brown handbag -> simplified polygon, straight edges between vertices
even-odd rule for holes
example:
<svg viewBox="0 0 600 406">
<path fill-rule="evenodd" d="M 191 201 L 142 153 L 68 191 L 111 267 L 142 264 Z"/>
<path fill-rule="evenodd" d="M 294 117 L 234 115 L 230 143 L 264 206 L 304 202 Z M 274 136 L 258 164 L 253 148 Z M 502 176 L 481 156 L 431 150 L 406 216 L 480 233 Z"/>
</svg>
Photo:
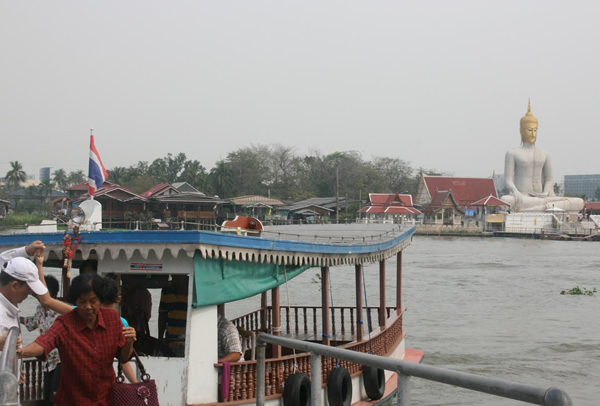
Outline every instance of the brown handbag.
<svg viewBox="0 0 600 406">
<path fill-rule="evenodd" d="M 125 379 L 120 362 L 118 365 L 118 373 L 116 378 L 116 382 L 112 385 L 112 406 L 159 406 L 157 390 L 155 382 L 146 371 L 135 349 L 132 354 L 135 358 L 137 367 L 141 373 L 142 382 L 132 383 L 124 383 Z"/>
</svg>

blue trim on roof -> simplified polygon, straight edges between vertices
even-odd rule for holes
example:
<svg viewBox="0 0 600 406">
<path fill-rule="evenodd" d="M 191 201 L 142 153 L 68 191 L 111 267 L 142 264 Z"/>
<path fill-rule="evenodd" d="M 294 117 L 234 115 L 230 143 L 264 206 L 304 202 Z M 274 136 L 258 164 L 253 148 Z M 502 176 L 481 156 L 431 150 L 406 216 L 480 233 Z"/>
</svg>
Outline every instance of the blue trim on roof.
<svg viewBox="0 0 600 406">
<path fill-rule="evenodd" d="M 96 244 L 202 244 L 249 249 L 310 253 L 346 255 L 351 254 L 365 254 L 383 251 L 398 245 L 411 237 L 417 229 L 413 226 L 392 239 L 376 243 L 348 244 L 313 243 L 301 241 L 278 240 L 260 237 L 251 237 L 207 231 L 172 230 L 168 231 L 108 231 L 86 232 L 79 233 L 83 238 L 81 245 Z M 0 235 L 0 246 L 23 246 L 39 239 L 48 245 L 61 245 L 65 233 L 22 233 L 24 234 Z"/>
</svg>

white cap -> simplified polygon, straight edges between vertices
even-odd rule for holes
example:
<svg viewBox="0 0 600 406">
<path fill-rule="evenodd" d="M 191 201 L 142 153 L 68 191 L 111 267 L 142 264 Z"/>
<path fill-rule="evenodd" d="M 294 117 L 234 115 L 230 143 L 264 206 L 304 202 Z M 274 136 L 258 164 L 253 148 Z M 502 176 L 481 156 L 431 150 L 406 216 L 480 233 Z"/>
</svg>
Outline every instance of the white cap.
<svg viewBox="0 0 600 406">
<path fill-rule="evenodd" d="M 45 285 L 40 281 L 37 267 L 31 260 L 21 257 L 16 257 L 7 262 L 5 267 L 1 270 L 16 279 L 22 281 L 26 282 L 33 292 L 37 295 L 42 295 L 47 293 L 48 291 Z"/>
</svg>

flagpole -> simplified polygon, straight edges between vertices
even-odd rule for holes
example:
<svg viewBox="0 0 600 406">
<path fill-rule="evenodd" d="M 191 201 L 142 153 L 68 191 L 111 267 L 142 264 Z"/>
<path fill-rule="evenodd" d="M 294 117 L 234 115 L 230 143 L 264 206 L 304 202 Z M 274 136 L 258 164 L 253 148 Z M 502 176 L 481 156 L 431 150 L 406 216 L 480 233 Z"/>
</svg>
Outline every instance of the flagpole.
<svg viewBox="0 0 600 406">
<path fill-rule="evenodd" d="M 93 135 L 94 128 L 91 128 L 90 131 L 90 140 Z M 90 194 L 90 200 L 94 200 L 94 195 L 92 194 Z M 89 184 L 89 181 L 88 182 Z"/>
</svg>

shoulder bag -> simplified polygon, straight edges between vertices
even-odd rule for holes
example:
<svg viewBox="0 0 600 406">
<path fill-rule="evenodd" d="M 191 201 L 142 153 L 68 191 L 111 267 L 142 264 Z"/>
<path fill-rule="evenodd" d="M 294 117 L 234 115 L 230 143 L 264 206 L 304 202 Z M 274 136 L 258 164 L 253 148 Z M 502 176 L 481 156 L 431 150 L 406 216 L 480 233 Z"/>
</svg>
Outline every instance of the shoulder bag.
<svg viewBox="0 0 600 406">
<path fill-rule="evenodd" d="M 118 374 L 115 382 L 112 386 L 112 402 L 113 406 L 159 406 L 157 390 L 155 380 L 151 379 L 150 375 L 146 371 L 135 349 L 132 354 L 135 358 L 136 364 L 141 374 L 141 381 L 136 383 L 125 383 L 125 379 L 120 362 L 118 365 Z"/>
</svg>

